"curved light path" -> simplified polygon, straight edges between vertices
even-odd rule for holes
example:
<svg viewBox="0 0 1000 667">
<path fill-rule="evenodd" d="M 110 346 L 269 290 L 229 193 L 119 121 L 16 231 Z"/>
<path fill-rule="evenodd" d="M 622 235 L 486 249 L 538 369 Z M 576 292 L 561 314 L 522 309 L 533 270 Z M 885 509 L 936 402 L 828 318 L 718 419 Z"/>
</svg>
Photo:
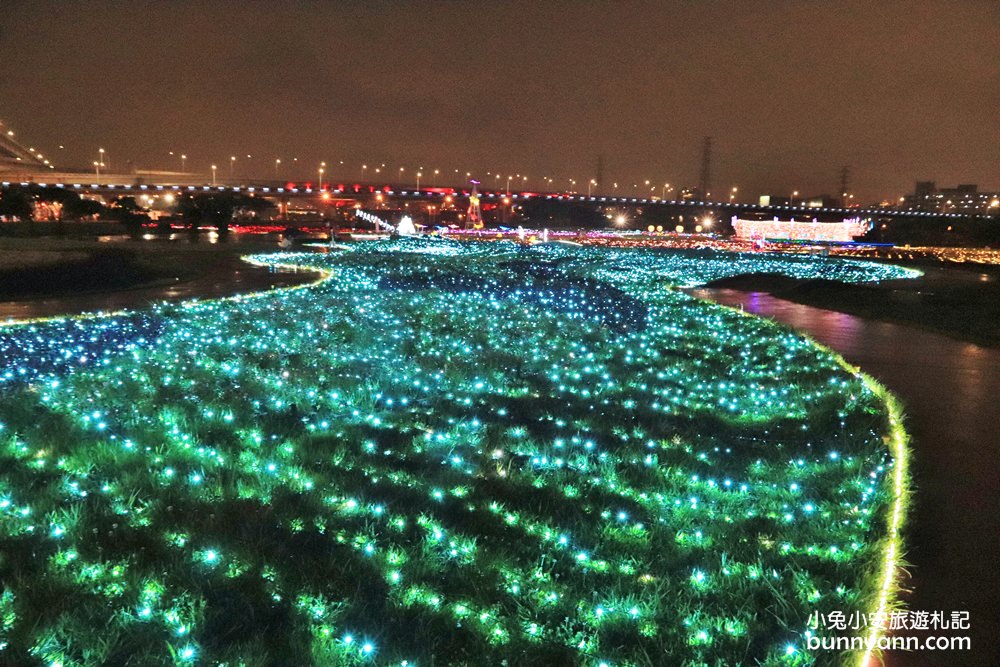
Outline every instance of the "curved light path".
<svg viewBox="0 0 1000 667">
<path fill-rule="evenodd" d="M 752 270 L 860 281 L 907 277 L 907 269 L 863 262 L 766 257 L 400 240 L 364 244 L 344 253 L 257 256 L 255 262 L 316 267 L 330 278 L 314 285 L 94 319 L 67 319 L 0 330 L 0 581 L 0 659 L 18 664 L 165 664 L 502 664 L 822 664 L 839 658 L 808 651 L 809 614 L 884 610 L 891 602 L 905 487 L 905 438 L 892 397 L 827 350 L 769 322 L 696 300 L 670 289 Z"/>
</svg>

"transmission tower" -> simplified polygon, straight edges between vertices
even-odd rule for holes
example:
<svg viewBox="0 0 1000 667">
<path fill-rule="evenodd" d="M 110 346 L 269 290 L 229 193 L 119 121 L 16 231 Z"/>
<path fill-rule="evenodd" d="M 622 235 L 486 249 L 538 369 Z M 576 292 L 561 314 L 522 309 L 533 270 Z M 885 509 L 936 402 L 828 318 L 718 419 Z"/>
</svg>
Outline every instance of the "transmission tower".
<svg viewBox="0 0 1000 667">
<path fill-rule="evenodd" d="M 850 172 L 850 166 L 843 166 L 840 172 L 840 193 L 841 207 L 846 207 L 848 202 L 848 192 Z"/>
<path fill-rule="evenodd" d="M 711 182 L 711 165 L 712 139 L 709 135 L 704 138 L 703 146 L 699 188 L 702 199 L 708 200 L 710 194 Z"/>
</svg>

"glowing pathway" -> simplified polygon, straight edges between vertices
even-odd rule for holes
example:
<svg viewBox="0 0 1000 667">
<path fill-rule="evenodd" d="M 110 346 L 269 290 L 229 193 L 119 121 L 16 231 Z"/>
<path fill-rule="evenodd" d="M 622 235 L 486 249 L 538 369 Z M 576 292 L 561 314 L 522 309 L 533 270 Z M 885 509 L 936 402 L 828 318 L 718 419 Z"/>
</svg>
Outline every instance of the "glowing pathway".
<svg viewBox="0 0 1000 667">
<path fill-rule="evenodd" d="M 824 350 L 765 321 L 700 302 L 667 288 L 744 272 L 750 261 L 768 261 L 767 270 L 862 281 L 907 276 L 906 269 L 859 262 L 758 259 L 546 246 L 540 249 L 410 240 L 365 244 L 343 254 L 259 256 L 255 261 L 306 265 L 330 272 L 332 279 L 314 286 L 99 319 L 0 329 L 0 442 L 4 462 L 0 490 L 0 661 L 62 665 L 114 664 L 127 658 L 159 664 L 391 664 L 395 665 L 532 663 L 609 665 L 736 664 L 802 665 L 821 659 L 804 646 L 810 613 L 876 609 L 890 600 L 904 477 L 902 434 L 879 391 Z"/>
</svg>

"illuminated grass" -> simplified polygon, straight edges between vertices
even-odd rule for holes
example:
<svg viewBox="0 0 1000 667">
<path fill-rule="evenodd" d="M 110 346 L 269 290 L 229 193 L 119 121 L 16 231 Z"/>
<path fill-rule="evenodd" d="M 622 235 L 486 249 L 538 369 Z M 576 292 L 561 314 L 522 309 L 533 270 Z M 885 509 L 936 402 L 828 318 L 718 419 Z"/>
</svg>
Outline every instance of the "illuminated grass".
<svg viewBox="0 0 1000 667">
<path fill-rule="evenodd" d="M 257 257 L 256 261 L 314 266 L 333 278 L 312 286 L 92 320 L 57 321 L 2 331 L 0 473 L 0 658 L 18 664 L 188 664 L 446 664 L 812 664 L 832 656 L 810 655 L 804 644 L 810 613 L 873 609 L 890 600 L 899 524 L 905 477 L 902 432 L 880 389 L 844 367 L 838 357 L 775 325 L 672 292 L 666 285 L 745 268 L 714 258 L 710 268 L 679 254 L 399 241 L 373 243 L 339 254 Z M 817 270 L 868 280 L 892 277 L 883 265 L 840 266 L 821 261 Z M 805 270 L 778 261 L 768 270 Z"/>
</svg>

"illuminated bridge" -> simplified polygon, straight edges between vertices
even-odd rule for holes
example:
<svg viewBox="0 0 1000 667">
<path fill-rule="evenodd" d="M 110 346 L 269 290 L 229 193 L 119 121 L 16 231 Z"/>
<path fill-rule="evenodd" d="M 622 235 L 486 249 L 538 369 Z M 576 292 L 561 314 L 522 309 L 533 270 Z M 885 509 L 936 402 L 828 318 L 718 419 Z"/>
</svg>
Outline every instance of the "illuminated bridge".
<svg viewBox="0 0 1000 667">
<path fill-rule="evenodd" d="M 84 194 L 97 195 L 107 198 L 122 196 L 223 192 L 262 196 L 281 203 L 310 198 L 318 202 L 371 205 L 377 198 L 386 208 L 412 201 L 431 203 L 442 202 L 449 197 L 458 206 L 467 202 L 472 189 L 457 187 L 416 187 L 396 183 L 368 182 L 332 183 L 321 188 L 311 184 L 266 181 L 244 184 L 198 184 L 179 182 L 147 183 L 133 175 L 102 175 L 99 183 L 95 174 L 85 173 L 34 174 L 28 179 L 0 180 L 2 186 L 35 184 L 42 187 L 65 188 Z M 806 216 L 832 220 L 846 217 L 948 219 L 990 218 L 994 216 L 976 214 L 909 211 L 890 208 L 866 208 L 814 207 L 783 205 L 763 205 L 746 203 L 595 195 L 587 195 L 576 193 L 487 190 L 480 193 L 483 203 L 516 206 L 532 200 L 545 200 L 560 203 L 624 209 L 646 207 L 664 207 L 681 213 L 712 214 L 722 218 L 733 216 L 779 217 Z"/>
</svg>

